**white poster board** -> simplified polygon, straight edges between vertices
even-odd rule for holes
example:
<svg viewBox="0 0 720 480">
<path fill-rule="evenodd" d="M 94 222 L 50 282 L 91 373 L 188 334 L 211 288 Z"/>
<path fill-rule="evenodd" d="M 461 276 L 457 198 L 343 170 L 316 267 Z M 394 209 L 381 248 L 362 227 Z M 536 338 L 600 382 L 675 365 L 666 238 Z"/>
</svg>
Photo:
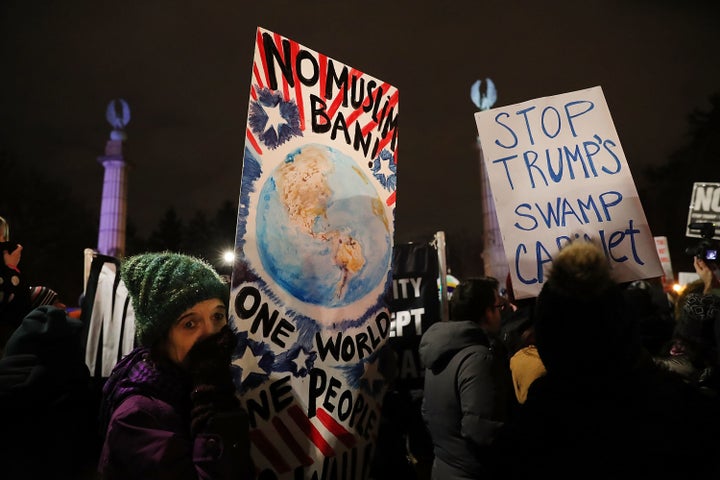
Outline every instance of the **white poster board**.
<svg viewBox="0 0 720 480">
<path fill-rule="evenodd" d="M 276 33 L 258 27 L 255 46 L 235 244 L 236 261 L 233 268 L 229 323 L 238 331 L 239 343 L 233 363 L 236 385 L 249 417 L 253 458 L 260 478 L 291 479 L 344 478 L 358 480 L 367 479 L 379 428 L 382 398 L 387 386 L 380 349 L 387 341 L 391 321 L 389 307 L 395 200 L 398 104 L 398 89 Z"/>
<path fill-rule="evenodd" d="M 667 286 L 674 284 L 674 276 L 670 254 L 667 237 L 663 236 L 656 236 L 654 239 L 658 255 L 663 271 L 663 284 Z"/>
<path fill-rule="evenodd" d="M 601 244 L 609 260 L 615 280 L 621 282 L 661 276 L 662 270 L 653 239 L 630 171 L 601 88 L 586 89 L 475 113 L 484 164 L 492 187 L 492 192 L 516 298 L 528 298 L 539 294 L 554 256 L 563 245 L 576 238 L 593 239 Z"/>
</svg>

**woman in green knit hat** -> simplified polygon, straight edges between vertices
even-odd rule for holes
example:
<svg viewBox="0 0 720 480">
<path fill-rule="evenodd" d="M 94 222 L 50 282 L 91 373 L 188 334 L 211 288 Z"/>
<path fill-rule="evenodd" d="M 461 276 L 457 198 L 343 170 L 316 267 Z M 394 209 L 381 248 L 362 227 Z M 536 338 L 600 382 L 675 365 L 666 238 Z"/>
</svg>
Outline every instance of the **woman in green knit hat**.
<svg viewBox="0 0 720 480">
<path fill-rule="evenodd" d="M 127 288 L 134 308 L 137 347 L 117 364 L 104 387 L 101 408 L 101 426 L 106 433 L 98 467 L 104 479 L 248 479 L 254 477 L 254 468 L 249 454 L 248 419 L 236 396 L 230 370 L 231 357 L 238 340 L 227 322 L 228 286 L 209 264 L 197 258 L 175 253 L 147 253 L 128 258 L 121 267 L 121 277 Z"/>
</svg>

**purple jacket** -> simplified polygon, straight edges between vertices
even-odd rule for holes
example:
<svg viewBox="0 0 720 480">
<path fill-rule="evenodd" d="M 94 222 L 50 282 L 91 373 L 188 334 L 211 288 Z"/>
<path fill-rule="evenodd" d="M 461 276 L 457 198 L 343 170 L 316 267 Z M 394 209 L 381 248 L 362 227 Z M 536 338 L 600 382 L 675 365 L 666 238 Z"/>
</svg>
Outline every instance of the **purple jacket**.
<svg viewBox="0 0 720 480">
<path fill-rule="evenodd" d="M 245 479 L 252 478 L 252 464 L 249 459 L 247 416 L 243 410 L 218 413 L 211 419 L 203 430 L 193 437 L 190 432 L 191 387 L 188 376 L 179 368 L 170 364 L 160 365 L 152 360 L 147 349 L 137 348 L 118 363 L 104 387 L 101 409 L 101 425 L 107 428 L 99 463 L 99 471 L 106 480 L 121 479 Z"/>
</svg>

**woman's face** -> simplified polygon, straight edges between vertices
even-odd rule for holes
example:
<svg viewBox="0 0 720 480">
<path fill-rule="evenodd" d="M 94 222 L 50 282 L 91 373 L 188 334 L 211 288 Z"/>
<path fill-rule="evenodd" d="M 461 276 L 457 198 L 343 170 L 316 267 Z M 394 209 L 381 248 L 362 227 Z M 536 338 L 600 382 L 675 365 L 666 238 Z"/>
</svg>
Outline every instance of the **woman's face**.
<svg viewBox="0 0 720 480">
<path fill-rule="evenodd" d="M 184 359 L 188 352 L 196 342 L 220 331 L 221 328 L 227 324 L 227 310 L 223 302 L 219 299 L 210 299 L 198 303 L 181 314 L 171 327 L 166 342 L 166 351 L 170 359 L 175 363 L 180 364 Z"/>
</svg>

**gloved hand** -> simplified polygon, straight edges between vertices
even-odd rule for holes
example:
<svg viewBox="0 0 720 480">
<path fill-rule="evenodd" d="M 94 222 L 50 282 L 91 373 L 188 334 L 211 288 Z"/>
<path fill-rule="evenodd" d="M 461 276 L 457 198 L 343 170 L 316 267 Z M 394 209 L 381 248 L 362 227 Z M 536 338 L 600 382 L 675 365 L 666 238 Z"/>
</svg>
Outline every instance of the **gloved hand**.
<svg viewBox="0 0 720 480">
<path fill-rule="evenodd" d="M 226 385 L 230 378 L 229 367 L 232 353 L 237 343 L 237 338 L 229 326 L 225 325 L 220 331 L 196 343 L 188 352 L 183 362 L 192 379 L 194 386 L 209 384 L 217 386 Z"/>
<path fill-rule="evenodd" d="M 198 342 L 191 348 L 183 362 L 190 376 L 193 388 L 191 395 L 193 406 L 191 414 L 191 430 L 194 435 L 203 429 L 209 419 L 218 412 L 233 410 L 239 408 L 239 402 L 235 395 L 235 387 L 230 372 L 231 355 L 237 343 L 237 338 L 227 324 L 217 333 Z"/>
</svg>

